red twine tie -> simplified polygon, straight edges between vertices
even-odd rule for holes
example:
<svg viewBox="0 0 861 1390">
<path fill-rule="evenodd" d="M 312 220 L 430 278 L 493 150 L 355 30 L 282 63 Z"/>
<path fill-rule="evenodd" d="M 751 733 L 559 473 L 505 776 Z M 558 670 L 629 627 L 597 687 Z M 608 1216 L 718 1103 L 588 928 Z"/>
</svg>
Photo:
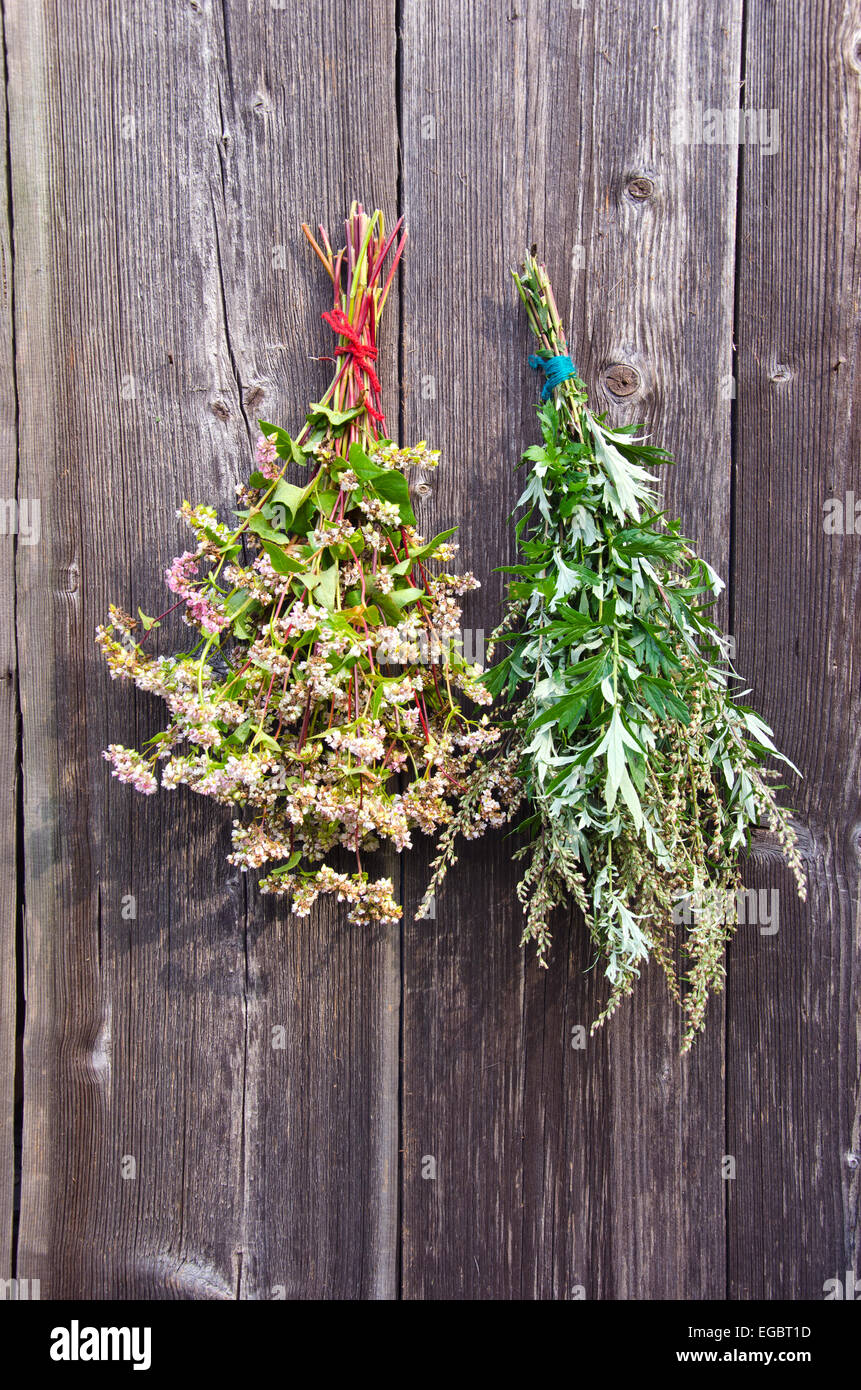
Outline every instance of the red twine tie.
<svg viewBox="0 0 861 1390">
<path fill-rule="evenodd" d="M 370 389 L 376 394 L 381 393 L 381 384 L 372 365 L 378 355 L 377 347 L 362 341 L 358 333 L 340 308 L 322 313 L 322 318 L 338 334 L 347 339 L 347 344 L 336 347 L 335 352 L 336 356 L 345 355 L 351 356 L 356 366 L 365 373 Z M 378 422 L 384 422 L 384 416 L 366 398 L 365 405 L 368 415 Z"/>
</svg>

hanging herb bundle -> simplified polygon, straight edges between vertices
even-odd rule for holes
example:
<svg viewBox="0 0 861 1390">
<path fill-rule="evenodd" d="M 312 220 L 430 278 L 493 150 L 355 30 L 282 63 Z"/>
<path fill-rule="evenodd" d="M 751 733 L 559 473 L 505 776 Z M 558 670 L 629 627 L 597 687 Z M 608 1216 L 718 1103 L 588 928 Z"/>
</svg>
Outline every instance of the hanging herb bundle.
<svg viewBox="0 0 861 1390">
<path fill-rule="evenodd" d="M 171 721 L 141 752 L 113 744 L 105 753 L 115 775 L 145 794 L 162 787 L 186 786 L 237 809 L 230 861 L 243 869 L 267 867 L 261 891 L 292 896 L 293 912 L 305 916 L 320 893 L 348 902 L 350 922 L 395 921 L 402 915 L 389 878 L 370 879 L 361 856 L 387 842 L 399 851 L 410 846 L 414 828 L 430 834 L 450 820 L 479 753 L 499 737 L 485 716 L 464 708 L 491 702 L 479 667 L 465 663 L 458 639 L 461 595 L 478 586 L 472 575 L 449 573 L 452 530 L 427 541 L 417 532 L 407 474 L 439 462 L 424 443 L 402 449 L 386 437 L 376 367 L 378 326 L 406 240 L 399 222 L 387 236 L 381 212 L 368 216 L 354 203 L 346 224 L 346 246 L 336 254 L 321 227 L 322 247 L 305 226 L 303 230 L 333 283 L 335 305 L 322 317 L 337 334 L 334 378 L 321 402 L 313 404 L 297 438 L 263 421 L 256 451 L 257 469 L 239 490 L 239 525 L 226 525 L 211 506 L 183 504 L 178 514 L 191 528 L 195 545 L 171 563 L 166 580 L 193 635 L 191 651 L 153 656 L 147 646 L 164 617 L 132 619 L 114 606 L 96 638 L 113 675 L 164 698 Z M 471 835 L 501 819 L 500 804 L 489 795 L 467 820 Z M 350 874 L 330 861 L 345 850 L 355 859 Z M 289 469 L 305 470 L 299 481 L 287 480 Z"/>
<path fill-rule="evenodd" d="M 709 992 L 722 988 L 724 951 L 741 885 L 738 857 L 754 826 L 765 825 L 779 840 L 803 898 L 806 892 L 794 831 L 776 799 L 768 755 L 780 757 L 765 723 L 730 692 L 737 678 L 725 659 L 725 643 L 708 613 L 723 583 L 657 508 L 652 467 L 671 461 L 665 451 L 646 445 L 631 426 L 612 429 L 590 410 L 584 385 L 572 365 L 546 270 L 530 255 L 515 281 L 540 349 L 529 361 L 546 374 L 538 416 L 543 440 L 523 455 L 529 473 L 516 530 L 521 562 L 512 566 L 506 617 L 494 637 L 509 650 L 486 677 L 490 692 L 506 696 L 512 720 L 503 756 L 515 759 L 530 812 L 523 825 L 525 872 L 517 890 L 526 914 L 523 942 L 534 941 L 543 964 L 550 944 L 549 917 L 556 906 L 577 902 L 610 982 L 610 997 L 594 1028 L 614 1011 L 651 955 L 658 961 L 685 1016 L 684 1051 L 702 1027 Z M 436 884 L 454 859 L 455 820 L 446 831 L 435 867 Z M 681 979 L 675 963 L 679 946 L 685 962 Z"/>
</svg>

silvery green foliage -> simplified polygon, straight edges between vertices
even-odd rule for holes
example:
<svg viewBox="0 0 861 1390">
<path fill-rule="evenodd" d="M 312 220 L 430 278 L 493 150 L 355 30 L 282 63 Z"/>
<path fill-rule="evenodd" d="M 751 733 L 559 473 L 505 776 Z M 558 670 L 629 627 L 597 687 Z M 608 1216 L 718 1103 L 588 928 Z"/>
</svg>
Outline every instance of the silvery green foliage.
<svg viewBox="0 0 861 1390">
<path fill-rule="evenodd" d="M 658 507 L 655 468 L 672 460 L 626 426 L 612 429 L 589 409 L 584 384 L 575 376 L 564 382 L 538 411 L 542 442 L 525 451 L 526 484 L 517 503 L 519 563 L 509 567 L 509 606 L 496 638 L 508 651 L 487 677 L 491 692 L 507 699 L 512 720 L 508 751 L 517 750 L 529 815 L 522 823 L 526 869 L 519 891 L 526 914 L 524 941 L 534 940 L 543 963 L 550 943 L 549 916 L 555 906 L 575 901 L 582 909 L 612 990 L 600 1023 L 628 992 L 650 955 L 658 959 L 686 1016 L 685 1048 L 701 1028 L 708 994 L 723 984 L 723 947 L 732 927 L 714 907 L 739 883 L 738 857 L 754 826 L 763 824 L 776 834 L 803 896 L 804 883 L 792 828 L 777 804 L 763 764 L 778 755 L 768 726 L 744 704 L 710 610 L 724 585 Z M 531 257 L 516 281 L 544 358 L 567 352 L 546 272 Z M 675 906 L 684 898 L 700 904 L 690 924 L 674 924 Z M 680 981 L 676 960 L 679 949 L 686 961 Z"/>
</svg>

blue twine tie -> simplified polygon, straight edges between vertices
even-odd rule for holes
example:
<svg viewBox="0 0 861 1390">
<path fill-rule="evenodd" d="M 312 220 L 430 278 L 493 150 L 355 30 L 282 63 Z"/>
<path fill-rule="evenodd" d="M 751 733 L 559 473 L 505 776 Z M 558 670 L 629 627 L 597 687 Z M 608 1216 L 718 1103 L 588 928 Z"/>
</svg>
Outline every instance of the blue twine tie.
<svg viewBox="0 0 861 1390">
<path fill-rule="evenodd" d="M 545 381 L 541 393 L 541 399 L 544 403 L 549 399 L 553 391 L 566 380 L 577 375 L 577 369 L 568 355 L 562 355 L 552 356 L 546 359 L 534 354 L 528 358 L 530 367 L 536 370 L 542 370 L 545 375 Z"/>
</svg>

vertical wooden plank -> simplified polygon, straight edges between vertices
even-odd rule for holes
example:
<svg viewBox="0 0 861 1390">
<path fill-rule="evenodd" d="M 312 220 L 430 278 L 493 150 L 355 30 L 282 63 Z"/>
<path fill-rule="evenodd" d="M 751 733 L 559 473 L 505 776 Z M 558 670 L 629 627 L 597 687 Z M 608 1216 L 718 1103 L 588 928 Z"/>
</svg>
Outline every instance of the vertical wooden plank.
<svg viewBox="0 0 861 1390">
<path fill-rule="evenodd" d="M 588 179 L 592 202 L 591 242 L 597 264 L 593 295 L 602 302 L 594 318 L 584 319 L 580 341 L 590 341 L 588 380 L 600 382 L 598 398 L 617 419 L 645 422 L 654 441 L 671 450 L 679 467 L 666 473 L 666 504 L 700 551 L 725 577 L 729 569 L 732 331 L 737 148 L 703 147 L 686 140 L 684 117 L 697 102 L 731 107 L 737 100 L 741 43 L 741 3 L 619 7 L 598 12 Z M 620 1014 L 608 1036 L 608 1084 L 611 1096 L 611 1173 L 608 1196 L 613 1271 L 607 1292 L 615 1298 L 717 1298 L 725 1292 L 724 1075 L 723 1000 L 711 1001 L 707 1030 L 688 1059 L 679 1059 L 680 1022 L 657 969 L 647 971 L 628 1018 Z M 586 287 L 580 305 L 593 298 Z"/>
<path fill-rule="evenodd" d="M 41 1278 L 43 1296 L 232 1297 L 240 1139 L 233 1118 L 242 1102 L 243 890 L 214 879 L 210 858 L 225 847 L 221 818 L 184 797 L 166 807 L 134 800 L 107 779 L 99 754 L 108 741 L 135 743 L 159 726 L 153 704 L 107 681 L 91 640 L 109 597 L 153 613 L 161 610 L 160 568 L 175 550 L 179 531 L 170 514 L 186 492 L 204 497 L 226 491 L 235 474 L 239 435 L 216 470 L 211 457 L 224 443 L 208 405 L 216 389 L 231 378 L 221 325 L 209 187 L 217 172 L 212 75 L 219 61 L 211 17 L 190 7 L 146 18 L 99 4 L 76 9 L 14 7 L 8 17 L 17 289 L 21 427 L 21 492 L 42 497 L 43 543 L 19 560 L 24 760 L 28 1012 L 24 1057 L 24 1176 L 18 1271 Z M 176 168 L 190 171 L 183 186 L 173 180 Z"/>
<path fill-rule="evenodd" d="M 0 796 L 0 861 L 4 865 L 0 892 L 0 1277 L 7 1278 L 13 1274 L 13 1217 L 15 1173 L 15 1094 L 17 1003 L 16 975 L 17 869 L 18 730 L 19 726 L 15 630 L 15 557 L 17 522 L 17 435 L 13 319 L 13 271 L 9 199 L 8 130 L 6 118 L 6 48 L 0 57 L 3 78 L 0 107 L 3 136 L 0 206 L 0 457 L 2 524 L 0 535 Z"/>
<path fill-rule="evenodd" d="M 398 926 L 366 932 L 348 927 L 339 911 L 325 906 L 308 921 L 289 916 L 279 901 L 259 899 L 250 884 L 243 1245 L 247 1254 L 239 1296 L 257 1299 L 282 1290 L 288 1298 L 392 1298 L 396 1292 L 400 966 Z M 227 81 L 220 94 L 223 125 L 220 186 L 215 195 L 227 323 L 246 416 L 272 419 L 289 429 L 302 420 L 309 400 L 319 399 L 331 376 L 331 362 L 310 360 L 332 352 L 333 338 L 319 313 L 331 307 L 331 287 L 298 230 L 301 222 L 326 225 L 336 246 L 352 199 L 396 219 L 397 189 L 396 35 L 394 3 L 341 1 L 279 8 L 231 3 L 226 7 Z M 399 297 L 393 294 L 382 321 L 380 375 L 386 386 L 389 423 L 397 430 Z M 399 881 L 399 861 L 393 855 L 385 868 Z M 272 1046 L 278 1028 L 284 1046 Z"/>
<path fill-rule="evenodd" d="M 408 271 L 405 311 L 405 435 L 431 437 L 444 451 L 444 467 L 421 516 L 426 530 L 460 519 L 462 558 L 486 585 L 464 622 L 490 630 L 500 611 L 501 583 L 491 572 L 512 545 L 507 516 L 516 497 L 514 463 L 535 432 L 536 381 L 526 367 L 527 335 L 506 272 L 536 240 L 572 315 L 571 346 L 597 401 L 619 420 L 642 419 L 683 465 L 668 483 L 669 500 L 709 560 L 726 571 L 728 561 L 730 409 L 731 338 L 736 154 L 732 148 L 703 152 L 673 141 L 673 112 L 700 94 L 727 105 L 736 99 L 741 3 L 576 8 L 570 4 L 475 7 L 408 0 L 404 8 L 402 109 L 405 207 L 422 260 Z M 713 1006 L 710 1032 L 688 1063 L 678 1060 L 679 1026 L 652 971 L 635 998 L 583 1052 L 572 1047 L 572 1028 L 592 1021 L 601 996 L 580 922 L 558 924 L 553 964 L 546 974 L 518 952 L 520 921 L 509 842 L 497 838 L 468 851 L 438 900 L 436 921 L 404 925 L 404 1293 L 406 1297 L 715 1297 L 724 1287 L 722 1012 Z M 436 1157 L 436 1181 L 421 1178 L 424 1155 Z M 422 378 L 434 378 L 436 401 L 423 400 Z M 408 902 L 415 899 L 414 859 L 407 864 Z"/>
<path fill-rule="evenodd" d="M 567 1028 L 594 1004 L 594 991 L 577 969 L 587 963 L 579 937 L 561 922 L 553 969 L 539 980 L 518 950 L 519 921 L 509 843 L 488 837 L 462 851 L 461 860 L 437 898 L 435 920 L 411 920 L 421 893 L 418 850 L 407 862 L 404 936 L 403 1297 L 517 1299 L 534 1288 L 572 1297 L 571 1280 L 590 1285 L 606 1254 L 599 1225 L 606 1170 L 607 1100 L 600 1071 L 566 1048 Z M 539 94 L 539 72 L 548 40 L 536 31 L 534 7 L 516 7 L 407 3 L 403 10 L 402 111 L 405 210 L 419 255 L 407 269 L 404 314 L 404 438 L 426 438 L 443 449 L 442 464 L 419 511 L 419 528 L 427 535 L 458 522 L 461 566 L 475 571 L 484 587 L 465 604 L 464 627 L 489 634 L 499 615 L 501 584 L 492 569 L 510 556 L 509 512 L 516 497 L 514 465 L 532 425 L 533 385 L 524 369 L 525 342 L 508 273 L 532 238 L 564 257 L 570 244 L 568 180 L 554 199 L 565 225 L 549 230 L 532 181 L 545 182 L 540 153 L 558 139 L 570 157 L 569 131 L 554 123 Z M 575 71 L 590 60 L 591 36 L 581 14 L 559 8 L 553 43 L 558 62 Z M 576 1142 L 559 1133 L 564 1115 Z M 577 129 L 577 106 L 566 118 Z"/>
<path fill-rule="evenodd" d="M 42 1279 L 42 1296 L 201 1298 L 389 1294 L 394 1280 L 398 935 L 369 940 L 324 917 L 300 928 L 258 905 L 240 874 L 228 872 L 229 815 L 183 793 L 142 801 L 108 780 L 98 752 L 110 741 L 138 743 L 159 726 L 157 703 L 109 683 L 91 638 L 109 598 L 158 613 L 164 591 L 159 573 L 185 539 L 172 514 L 183 497 L 231 506 L 234 482 L 248 470 L 255 415 L 269 412 L 290 426 L 327 373 L 306 359 L 329 346 L 316 314 L 326 301 L 298 222 L 342 216 L 354 194 L 394 206 L 395 138 L 391 8 L 335 6 L 162 5 L 145 10 L 95 1 L 75 8 L 12 6 L 8 33 L 16 260 L 22 437 L 22 494 L 43 498 L 43 546 L 18 559 L 24 719 L 28 1007 L 25 1047 L 24 1190 L 18 1272 Z M 164 628 L 164 650 L 180 645 L 180 625 Z M 278 1024 L 290 1041 L 285 1053 L 270 1046 Z"/>
<path fill-rule="evenodd" d="M 791 799 L 798 808 L 809 878 L 809 903 L 798 904 L 785 870 L 778 879 L 779 931 L 765 940 L 748 931 L 732 959 L 729 996 L 728 1143 L 738 1162 L 729 1205 L 730 1290 L 734 1297 L 822 1298 L 826 1281 L 859 1272 L 858 1190 L 859 1116 L 859 867 L 858 600 L 861 554 L 851 497 L 858 489 L 859 426 L 858 311 L 861 280 L 857 228 L 861 29 L 857 8 L 842 2 L 785 8 L 755 1 L 748 8 L 744 108 L 766 113 L 775 140 L 746 142 L 743 159 L 738 305 L 739 384 L 734 599 L 740 659 L 760 706 L 805 778 L 792 780 Z M 826 533 L 825 518 L 849 511 L 845 533 Z"/>
</svg>

